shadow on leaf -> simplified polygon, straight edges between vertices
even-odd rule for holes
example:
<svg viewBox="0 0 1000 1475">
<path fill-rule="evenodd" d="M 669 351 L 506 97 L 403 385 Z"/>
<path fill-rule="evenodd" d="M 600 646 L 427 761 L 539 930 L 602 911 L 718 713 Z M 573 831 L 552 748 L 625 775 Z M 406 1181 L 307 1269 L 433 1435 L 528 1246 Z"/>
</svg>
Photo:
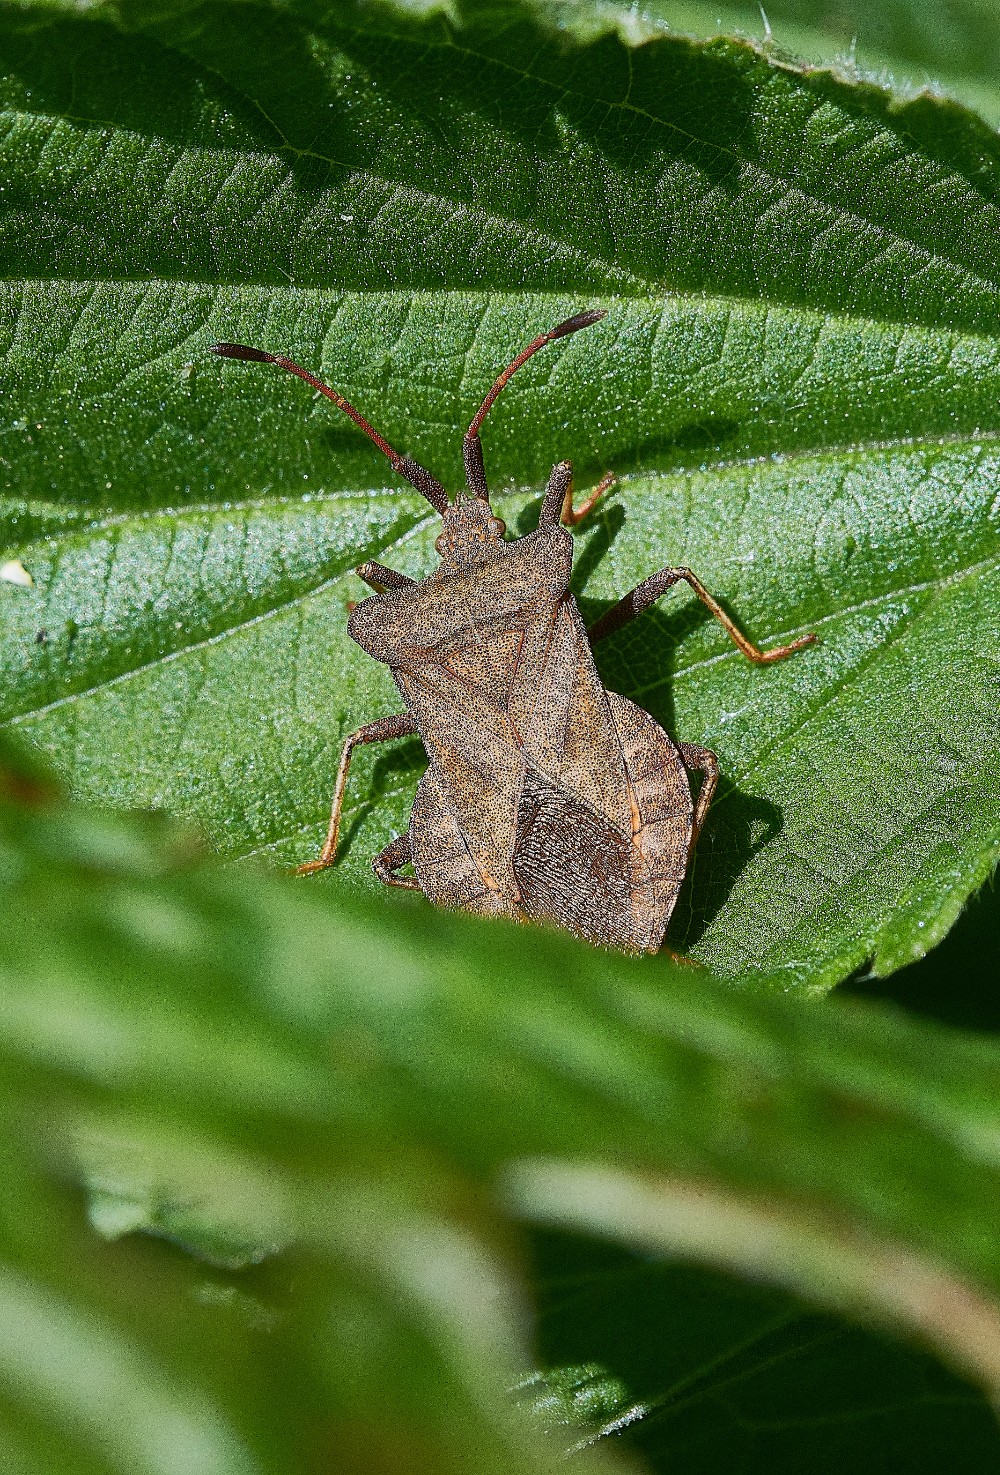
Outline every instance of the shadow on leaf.
<svg viewBox="0 0 1000 1475">
<path fill-rule="evenodd" d="M 621 505 L 611 504 L 594 518 L 585 546 L 576 556 L 570 586 L 572 593 L 579 598 L 590 578 L 610 549 L 626 522 L 626 511 Z"/>
<path fill-rule="evenodd" d="M 745 793 L 733 782 L 722 775 L 706 821 L 694 850 L 667 934 L 668 943 L 683 950 L 696 945 L 709 925 L 725 905 L 738 878 L 753 858 L 776 838 L 783 828 L 783 815 L 779 807 L 761 796 Z"/>
</svg>

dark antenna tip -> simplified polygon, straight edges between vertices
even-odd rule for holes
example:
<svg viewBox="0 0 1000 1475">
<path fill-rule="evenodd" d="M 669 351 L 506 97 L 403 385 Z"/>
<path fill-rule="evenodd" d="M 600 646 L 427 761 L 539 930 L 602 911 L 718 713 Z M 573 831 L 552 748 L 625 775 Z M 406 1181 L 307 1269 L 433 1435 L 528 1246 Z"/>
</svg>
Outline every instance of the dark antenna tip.
<svg viewBox="0 0 1000 1475">
<path fill-rule="evenodd" d="M 276 362 L 275 356 L 255 348 L 233 343 L 218 343 L 210 346 L 209 351 L 221 356 L 247 361 L 264 362 Z"/>
<path fill-rule="evenodd" d="M 595 309 L 578 314 L 571 317 L 550 330 L 547 336 L 549 340 L 553 340 L 587 327 L 603 319 L 607 314 L 606 310 Z"/>
</svg>

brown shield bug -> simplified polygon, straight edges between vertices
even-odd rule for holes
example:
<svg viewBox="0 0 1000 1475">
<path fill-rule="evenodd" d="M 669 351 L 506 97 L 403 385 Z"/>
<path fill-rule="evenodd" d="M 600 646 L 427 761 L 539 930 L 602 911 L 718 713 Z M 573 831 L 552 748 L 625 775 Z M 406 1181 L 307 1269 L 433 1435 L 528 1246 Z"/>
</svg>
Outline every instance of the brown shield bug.
<svg viewBox="0 0 1000 1475">
<path fill-rule="evenodd" d="M 592 310 L 569 318 L 527 345 L 498 377 L 471 424 L 463 446 L 468 489 L 451 501 L 442 484 L 415 461 L 399 456 L 342 396 L 287 358 L 240 345 L 216 344 L 211 351 L 227 357 L 278 364 L 325 394 L 366 433 L 399 473 L 442 514 L 438 568 L 420 583 L 372 560 L 356 572 L 376 592 L 354 607 L 348 633 L 373 658 L 388 665 L 408 710 L 358 729 L 343 744 L 326 842 L 318 859 L 299 871 L 312 872 L 333 864 L 349 764 L 354 746 L 420 734 L 430 762 L 418 788 L 407 833 L 394 840 L 371 863 L 384 884 L 422 890 L 436 905 L 559 925 L 593 943 L 637 953 L 659 949 L 717 781 L 718 761 L 708 749 L 673 741 L 644 710 L 601 685 L 590 647 L 638 615 L 678 581 L 686 581 L 750 661 L 769 664 L 816 640 L 813 633 L 766 652 L 752 645 L 688 568 L 665 568 L 652 575 L 586 630 L 569 589 L 574 542 L 563 525 L 579 522 L 614 479 L 610 476 L 575 510 L 571 463 L 555 465 L 544 493 L 537 531 L 510 542 L 489 501 L 478 430 L 508 378 L 545 344 L 598 322 L 606 313 Z M 688 771 L 703 775 L 693 800 Z M 412 862 L 416 881 L 395 874 Z"/>
</svg>

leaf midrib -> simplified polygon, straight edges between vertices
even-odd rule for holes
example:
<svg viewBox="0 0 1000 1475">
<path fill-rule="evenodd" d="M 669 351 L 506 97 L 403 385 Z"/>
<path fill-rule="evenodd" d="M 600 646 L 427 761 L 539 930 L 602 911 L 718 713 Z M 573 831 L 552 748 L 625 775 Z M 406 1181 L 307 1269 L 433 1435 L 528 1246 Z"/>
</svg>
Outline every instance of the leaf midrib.
<svg viewBox="0 0 1000 1475">
<path fill-rule="evenodd" d="M 820 625 L 858 610 L 868 609 L 912 593 L 926 592 L 930 595 L 910 619 L 900 622 L 887 637 L 842 678 L 816 700 L 806 706 L 801 719 L 756 754 L 753 763 L 733 780 L 736 786 L 742 785 L 770 760 L 792 747 L 797 733 L 841 697 L 844 691 L 867 674 L 872 664 L 882 658 L 889 649 L 910 632 L 915 621 L 924 616 L 935 601 L 951 587 L 1000 565 L 999 554 L 938 580 L 932 580 L 846 608 L 838 615 L 831 615 L 813 623 Z M 274 852 L 281 846 L 312 831 L 320 823 L 318 819 L 274 838 L 248 852 L 232 857 L 237 860 Z M 722 661 L 742 659 L 736 650 L 721 653 L 676 672 L 673 680 Z M 717 813 L 738 794 L 738 788 L 719 795 L 713 806 L 713 813 Z M 376 800 L 367 797 L 343 812 L 345 818 L 369 808 Z M 376 796 L 380 800 L 396 798 L 409 792 L 410 786 L 404 785 Z M 641 692 L 633 693 L 633 701 L 641 697 Z M 781 638 L 796 631 L 780 632 Z"/>
<path fill-rule="evenodd" d="M 736 782 L 744 782 L 773 752 L 780 752 L 787 741 L 868 670 L 871 663 L 907 634 L 914 620 L 924 614 L 929 605 L 953 586 L 998 566 L 1000 553 L 952 571 L 944 576 L 887 590 L 872 598 L 844 605 L 806 623 L 816 630 L 849 616 L 916 595 L 929 595 L 910 619 L 899 622 L 871 652 L 807 708 L 801 722 L 758 752 L 751 767 L 742 772 Z M 211 646 L 295 608 L 351 575 L 349 567 L 330 576 L 311 588 L 195 642 L 183 646 L 83 690 L 67 694 L 8 718 L 5 725 L 14 725 L 100 693 L 109 688 Z M 235 507 L 266 511 L 273 506 L 295 505 L 296 498 L 264 499 L 239 503 L 200 504 L 197 508 L 153 509 L 144 513 L 118 515 L 72 531 L 73 537 L 133 522 L 152 521 L 191 514 L 212 516 Z M 678 668 L 671 679 L 674 684 L 702 670 L 739 658 L 739 651 L 725 650 Z M 405 533 L 378 547 L 380 555 L 419 535 L 437 519 L 436 512 L 418 520 Z M 349 492 L 315 496 L 317 504 L 365 500 L 370 493 Z M 768 633 L 766 643 L 783 642 L 807 630 L 804 624 Z M 654 687 L 637 687 L 632 698 L 639 700 L 663 683 L 657 680 Z M 823 448 L 824 456 L 836 455 Z"/>
</svg>

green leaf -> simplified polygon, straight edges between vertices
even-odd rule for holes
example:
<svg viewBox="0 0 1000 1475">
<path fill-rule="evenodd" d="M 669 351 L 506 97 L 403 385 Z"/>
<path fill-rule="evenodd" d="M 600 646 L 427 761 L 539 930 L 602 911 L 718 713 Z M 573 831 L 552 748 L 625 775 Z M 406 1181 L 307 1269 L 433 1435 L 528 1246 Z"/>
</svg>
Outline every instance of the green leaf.
<svg viewBox="0 0 1000 1475">
<path fill-rule="evenodd" d="M 690 565 L 762 645 L 815 628 L 823 644 L 774 669 L 751 670 L 685 597 L 674 595 L 598 653 L 603 676 L 679 736 L 717 750 L 725 779 L 670 938 L 733 978 L 780 970 L 783 987 L 828 988 L 870 958 L 881 972 L 918 956 L 940 937 L 997 859 L 994 458 L 998 397 L 995 135 L 960 108 L 774 62 L 748 44 L 661 36 L 636 47 L 619 12 L 581 11 L 571 33 L 552 29 L 553 12 L 470 5 L 453 16 L 388 8 L 253 8 L 216 1 L 196 7 L 31 8 L 4 12 L 3 395 L 3 542 L 34 584 L 0 582 L 3 717 L 47 755 L 80 797 L 194 818 L 222 855 L 302 861 L 318 851 L 343 736 L 399 705 L 391 680 L 345 637 L 344 606 L 363 592 L 347 570 L 372 555 L 420 576 L 434 566 L 433 519 L 346 418 L 278 370 L 210 359 L 214 339 L 245 340 L 292 354 L 336 383 L 395 445 L 459 486 L 461 432 L 499 368 L 539 329 L 596 302 L 609 308 L 604 324 L 548 348 L 518 375 L 485 424 L 488 469 L 508 525 L 524 532 L 551 462 L 571 455 L 581 487 L 612 467 L 621 484 L 580 532 L 575 586 L 589 617 L 663 563 Z M 319 885 L 371 888 L 368 858 L 405 827 L 422 760 L 418 742 L 359 759 L 352 770 L 342 865 Z"/>
<path fill-rule="evenodd" d="M 898 1465 L 921 1473 L 990 1466 L 997 1458 L 998 1434 L 989 1405 L 969 1397 L 969 1388 L 932 1358 L 879 1335 L 818 1312 L 787 1294 L 692 1265 L 664 1262 L 647 1254 L 627 1253 L 614 1243 L 550 1231 L 538 1233 L 534 1245 L 541 1291 L 540 1344 L 548 1373 L 537 1375 L 523 1390 L 543 1422 L 554 1427 L 559 1418 L 587 1412 L 593 1439 L 613 1438 L 645 1456 L 652 1471 L 686 1468 L 697 1458 L 700 1469 L 723 1470 L 735 1459 L 782 1474 L 804 1468 L 826 1473 L 861 1464 L 876 1469 Z"/>
<path fill-rule="evenodd" d="M 995 1451 L 984 1400 L 1000 1379 L 1000 1265 L 993 1226 L 998 1170 L 997 1045 L 861 1004 L 821 1007 L 727 988 L 706 973 L 602 954 L 563 936 L 443 914 L 394 898 L 383 904 L 199 864 L 162 823 L 112 820 L 41 803 L 0 806 L 0 975 L 8 1023 L 0 1038 L 5 1134 L 22 1152 L 2 1178 L 0 1261 L 38 1338 L 60 1334 L 67 1375 L 60 1382 L 0 1357 L 0 1415 L 32 1440 L 68 1443 L 80 1468 L 158 1468 L 150 1450 L 159 1420 L 149 1392 L 168 1385 L 179 1408 L 195 1386 L 201 1429 L 221 1430 L 263 1470 L 309 1471 L 328 1440 L 358 1472 L 398 1469 L 403 1446 L 426 1471 L 545 1469 L 554 1444 L 581 1448 L 623 1429 L 659 1463 L 694 1438 L 724 1456 L 735 1447 L 715 1408 L 728 1383 L 752 1387 L 748 1416 L 773 1406 L 780 1428 L 757 1444 L 776 1456 L 828 1348 L 822 1407 L 838 1420 L 877 1419 L 889 1438 L 923 1397 L 929 1439 L 947 1428 L 961 1449 Z M 642 1261 L 563 1245 L 554 1282 L 551 1250 L 534 1275 L 544 1294 L 537 1377 L 525 1333 L 516 1267 L 517 1219 L 597 1234 L 642 1252 Z M 102 1367 L 130 1340 L 144 1399 L 126 1425 L 109 1421 L 100 1379 L 83 1380 L 89 1338 Z M 896 1391 L 881 1403 L 849 1382 L 851 1358 L 859 1359 Z M 772 1289 L 743 1290 L 682 1269 L 686 1261 L 722 1268 Z M 92 1220 L 109 1242 L 88 1243 L 82 1208 L 53 1178 L 87 1186 Z M 903 1335 L 892 1347 L 820 1311 Z M 129 1232 L 141 1228 L 191 1249 L 198 1261 Z M 905 1344 L 914 1337 L 946 1361 L 951 1374 Z M 253 1042 L 257 1090 L 247 1091 L 248 1042 Z M 572 1313 L 582 1294 L 597 1325 Z"/>
<path fill-rule="evenodd" d="M 534 0 L 539 12 L 584 41 L 613 30 L 634 43 L 664 30 L 700 38 L 721 36 L 753 39 L 774 61 L 803 63 L 828 70 L 843 81 L 872 83 L 907 102 L 924 94 L 939 102 L 946 96 L 977 112 L 994 128 L 1000 120 L 1000 96 L 996 54 L 996 16 L 991 8 L 971 0 L 927 0 L 916 6 L 909 0 L 847 0 L 832 7 L 826 0 L 773 0 L 766 7 L 692 0 L 645 0 L 641 11 L 619 0 L 581 7 L 563 0 Z"/>
</svg>

